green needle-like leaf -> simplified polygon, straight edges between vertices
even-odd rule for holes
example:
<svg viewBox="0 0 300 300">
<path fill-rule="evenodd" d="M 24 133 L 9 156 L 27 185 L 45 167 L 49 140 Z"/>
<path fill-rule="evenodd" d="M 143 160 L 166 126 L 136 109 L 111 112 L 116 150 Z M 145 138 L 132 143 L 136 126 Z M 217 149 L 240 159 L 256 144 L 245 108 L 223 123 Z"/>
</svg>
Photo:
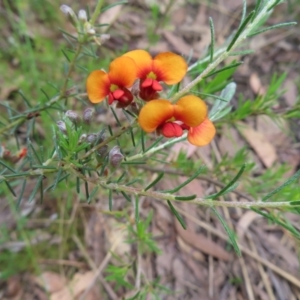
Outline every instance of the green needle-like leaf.
<svg viewBox="0 0 300 300">
<path fill-rule="evenodd" d="M 232 48 L 236 41 L 239 37 L 242 32 L 249 22 L 252 17 L 254 13 L 254 11 L 252 11 L 246 18 L 242 24 L 240 26 L 238 30 L 226 50 L 228 52 Z"/>
<path fill-rule="evenodd" d="M 159 173 L 159 174 L 156 179 L 155 179 L 145 188 L 145 192 L 146 191 L 152 187 L 161 180 L 164 175 L 164 172 L 163 172 Z"/>
<path fill-rule="evenodd" d="M 176 196 L 175 199 L 181 201 L 189 201 L 193 200 L 197 197 L 194 193 L 194 195 L 186 196 Z"/>
<path fill-rule="evenodd" d="M 181 184 L 175 188 L 171 190 L 166 190 L 161 192 L 166 193 L 172 193 L 170 194 L 178 192 L 180 189 L 189 183 L 200 175 L 203 171 L 205 167 L 206 166 L 201 166 L 193 175 Z"/>
<path fill-rule="evenodd" d="M 297 25 L 297 22 L 289 22 L 285 23 L 282 23 L 278 24 L 265 28 L 264 28 L 253 33 L 251 33 L 247 36 L 250 37 L 251 37 L 262 33 L 270 30 L 279 28 L 293 26 Z"/>
<path fill-rule="evenodd" d="M 121 191 L 121 193 L 128 202 L 131 202 L 131 198 L 128 194 L 123 191 Z"/>
<path fill-rule="evenodd" d="M 213 195 L 211 195 L 205 198 L 217 199 L 220 196 L 228 192 L 237 182 L 239 178 L 240 178 L 244 171 L 246 167 L 246 164 L 244 164 L 240 170 L 234 178 L 223 188 L 217 193 Z"/>
<path fill-rule="evenodd" d="M 112 211 L 113 202 L 112 204 L 113 201 L 112 196 L 112 191 L 113 190 L 109 189 L 109 211 Z"/>
<path fill-rule="evenodd" d="M 99 187 L 100 186 L 96 186 L 92 191 L 90 194 L 88 200 L 87 198 L 87 203 L 90 203 L 98 191 Z"/>
<path fill-rule="evenodd" d="M 172 212 L 175 216 L 183 228 L 186 230 L 186 226 L 185 222 L 182 217 L 177 211 L 170 201 L 167 201 L 168 204 Z"/>
<path fill-rule="evenodd" d="M 211 17 L 209 17 L 210 30 L 211 36 L 210 53 L 210 64 L 213 60 L 214 53 L 215 37 L 215 31 L 213 21 Z"/>
<path fill-rule="evenodd" d="M 270 198 L 275 194 L 279 192 L 287 186 L 291 184 L 300 177 L 300 170 L 297 171 L 297 172 L 284 183 L 280 186 L 275 189 L 262 198 L 262 201 L 266 201 Z"/>
<path fill-rule="evenodd" d="M 24 179 L 20 193 L 18 197 L 16 206 L 17 208 L 18 209 L 22 200 L 26 185 L 26 179 Z"/>
<path fill-rule="evenodd" d="M 31 202 L 34 198 L 38 190 L 39 189 L 43 179 L 43 175 L 39 176 L 39 177 L 35 186 L 32 192 L 29 197 L 28 202 Z"/>
<path fill-rule="evenodd" d="M 10 182 L 4 181 L 7 187 L 14 197 L 17 197 L 13 189 L 9 183 Z"/>
<path fill-rule="evenodd" d="M 236 241 L 235 234 L 229 227 L 216 208 L 212 207 L 213 212 L 214 212 L 224 228 L 234 249 L 238 256 L 241 256 L 241 252 L 238 245 Z"/>
</svg>

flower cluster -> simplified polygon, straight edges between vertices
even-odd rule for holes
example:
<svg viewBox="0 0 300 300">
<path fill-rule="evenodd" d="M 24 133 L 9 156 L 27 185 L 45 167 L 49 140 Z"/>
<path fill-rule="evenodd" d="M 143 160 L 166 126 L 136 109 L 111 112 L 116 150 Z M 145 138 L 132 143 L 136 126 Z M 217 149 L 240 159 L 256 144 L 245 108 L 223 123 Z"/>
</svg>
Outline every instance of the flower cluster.
<svg viewBox="0 0 300 300">
<path fill-rule="evenodd" d="M 189 142 L 194 145 L 199 146 L 207 145 L 213 138 L 215 134 L 215 128 L 212 122 L 207 117 L 208 114 L 207 107 L 203 100 L 193 95 L 187 95 L 179 99 L 176 103 L 172 103 L 168 100 L 160 98 L 160 94 L 163 90 L 162 82 L 168 85 L 173 85 L 178 83 L 183 79 L 186 74 L 188 66 L 184 59 L 180 56 L 171 52 L 167 52 L 161 53 L 152 58 L 148 52 L 143 50 L 135 50 L 128 52 L 112 61 L 107 72 L 100 70 L 93 71 L 87 78 L 87 91 L 89 99 L 93 103 L 101 103 L 107 96 L 109 105 L 117 101 L 117 107 L 122 108 L 126 107 L 133 102 L 135 97 L 147 102 L 139 111 L 138 122 L 141 127 L 144 131 L 149 133 L 154 131 L 166 137 L 181 137 L 186 129 L 188 131 L 187 136 Z M 139 80 L 137 92 L 134 86 L 136 80 Z"/>
</svg>

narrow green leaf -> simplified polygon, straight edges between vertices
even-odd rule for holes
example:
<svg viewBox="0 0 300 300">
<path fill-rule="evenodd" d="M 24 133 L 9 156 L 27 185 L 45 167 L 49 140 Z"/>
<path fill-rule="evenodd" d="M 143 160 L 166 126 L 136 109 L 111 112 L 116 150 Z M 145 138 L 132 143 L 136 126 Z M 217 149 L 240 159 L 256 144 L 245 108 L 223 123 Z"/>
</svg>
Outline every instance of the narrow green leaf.
<svg viewBox="0 0 300 300">
<path fill-rule="evenodd" d="M 194 194 L 195 195 L 185 196 L 176 196 L 175 199 L 181 201 L 189 201 L 193 200 L 198 196 Z"/>
<path fill-rule="evenodd" d="M 4 181 L 7 187 L 14 197 L 17 197 L 13 189 L 9 183 L 10 182 Z"/>
<path fill-rule="evenodd" d="M 157 178 L 152 181 L 144 190 L 146 191 L 152 187 L 161 180 L 164 175 L 164 172 L 162 172 L 158 174 Z"/>
<path fill-rule="evenodd" d="M 137 178 L 135 179 L 134 179 L 125 184 L 125 186 L 129 186 L 135 183 L 135 182 L 139 182 L 142 180 L 138 178 Z"/>
<path fill-rule="evenodd" d="M 73 38 L 74 40 L 78 40 L 76 39 L 78 38 L 70 34 L 66 31 L 62 30 L 64 29 L 59 28 L 60 31 L 67 36 Z"/>
<path fill-rule="evenodd" d="M 34 154 L 39 163 L 42 165 L 42 162 L 40 158 L 32 144 L 30 140 L 28 138 L 28 143 L 27 143 Z"/>
<path fill-rule="evenodd" d="M 142 164 L 146 164 L 146 161 L 122 161 L 121 165 L 133 165 Z"/>
<path fill-rule="evenodd" d="M 96 186 L 92 191 L 90 194 L 88 200 L 87 198 L 87 203 L 90 203 L 91 202 L 93 198 L 96 194 L 98 192 L 99 186 Z"/>
<path fill-rule="evenodd" d="M 40 89 L 47 99 L 49 101 L 50 101 L 50 97 L 49 96 L 44 89 L 40 88 L 42 89 Z"/>
<path fill-rule="evenodd" d="M 247 0 L 243 0 L 243 4 L 242 15 L 240 25 L 242 24 L 245 19 L 247 10 Z"/>
<path fill-rule="evenodd" d="M 263 203 L 264 202 L 266 201 L 275 194 L 279 192 L 287 186 L 291 184 L 300 177 L 300 171 L 299 169 L 296 173 L 280 186 L 275 189 L 262 198 Z"/>
<path fill-rule="evenodd" d="M 59 179 L 58 183 L 64 180 L 68 177 L 69 177 L 70 174 L 67 174 L 65 175 Z M 49 186 L 44 190 L 44 193 L 53 188 L 54 184 L 53 184 Z"/>
<path fill-rule="evenodd" d="M 262 33 L 270 30 L 284 27 L 292 26 L 297 25 L 297 22 L 288 22 L 286 23 L 282 23 L 278 24 L 268 27 L 264 28 L 253 33 L 251 33 L 246 37 L 251 37 Z"/>
<path fill-rule="evenodd" d="M 213 75 L 220 73 L 229 69 L 235 68 L 244 63 L 242 62 L 235 62 L 237 63 L 233 63 L 218 70 L 213 71 L 209 73 L 209 74 L 204 77 L 205 78 L 207 78 Z"/>
<path fill-rule="evenodd" d="M 57 168 L 58 167 L 43 165 L 33 165 L 32 168 L 35 169 L 43 169 L 56 170 Z"/>
<path fill-rule="evenodd" d="M 84 183 L 85 187 L 86 199 L 88 200 L 90 196 L 89 195 L 89 190 L 88 183 L 86 180 Z"/>
<path fill-rule="evenodd" d="M 131 138 L 133 146 L 133 147 L 137 147 L 136 146 L 135 140 L 132 128 L 131 127 L 129 131 L 130 133 Z"/>
<path fill-rule="evenodd" d="M 206 166 L 201 166 L 193 175 L 181 184 L 175 188 L 174 189 L 162 191 L 164 193 L 173 193 L 177 192 L 183 187 L 192 181 L 202 173 L 205 167 Z"/>
<path fill-rule="evenodd" d="M 15 174 L 16 174 L 16 171 L 8 165 L 2 160 L 0 158 L 0 164 L 2 165 L 9 170 Z"/>
<path fill-rule="evenodd" d="M 186 225 L 184 219 L 182 217 L 177 211 L 170 201 L 168 200 L 167 202 L 171 210 L 171 211 L 175 216 L 183 228 L 184 229 L 186 230 Z"/>
<path fill-rule="evenodd" d="M 232 52 L 228 55 L 231 56 L 241 56 L 254 53 L 256 52 L 253 50 L 242 50 L 240 51 Z"/>
<path fill-rule="evenodd" d="M 163 136 L 162 136 L 158 138 L 157 138 L 155 142 L 148 148 L 144 151 L 147 152 L 158 144 L 160 143 L 160 142 L 163 138 Z"/>
<path fill-rule="evenodd" d="M 116 183 L 120 183 L 122 179 L 123 179 L 126 174 L 126 172 L 125 170 L 117 180 Z"/>
<path fill-rule="evenodd" d="M 80 178 L 78 177 L 76 177 L 76 191 L 78 195 L 80 192 Z"/>
<path fill-rule="evenodd" d="M 112 211 L 113 204 L 112 201 L 113 201 L 112 196 L 112 191 L 113 190 L 109 189 L 109 211 Z"/>
<path fill-rule="evenodd" d="M 212 207 L 211 208 L 216 215 L 219 220 L 224 228 L 234 249 L 238 256 L 241 256 L 241 252 L 238 245 L 236 241 L 235 234 L 228 226 L 225 221 L 217 210 L 216 208 Z"/>
<path fill-rule="evenodd" d="M 43 180 L 41 180 L 40 187 L 40 204 L 43 204 L 44 194 L 43 184 Z"/>
<path fill-rule="evenodd" d="M 139 223 L 139 200 L 138 195 L 136 195 L 135 200 L 135 219 L 136 223 Z"/>
<path fill-rule="evenodd" d="M 118 125 L 119 126 L 121 127 L 121 124 L 118 117 L 117 116 L 115 110 L 114 111 L 113 107 L 110 106 L 110 108 Z"/>
<path fill-rule="evenodd" d="M 16 207 L 18 209 L 22 200 L 26 185 L 26 181 L 28 180 L 24 179 L 21 189 L 20 193 L 17 200 Z"/>
<path fill-rule="evenodd" d="M 32 107 L 29 101 L 25 96 L 22 91 L 23 90 L 18 90 L 19 95 L 20 94 L 27 106 L 27 107 L 31 108 Z"/>
<path fill-rule="evenodd" d="M 254 9 L 254 13 L 252 17 L 251 18 L 251 22 L 253 22 L 259 12 L 261 1 L 262 0 L 256 0 L 256 4 Z"/>
<path fill-rule="evenodd" d="M 70 59 L 69 58 L 64 50 L 65 49 L 61 49 L 62 52 L 65 57 L 70 64 Z"/>
<path fill-rule="evenodd" d="M 190 91 L 192 93 L 196 95 L 201 95 L 209 97 L 216 99 L 218 99 L 225 102 L 228 102 L 227 99 L 222 98 L 219 96 L 211 94 L 199 92 L 197 91 L 192 91 L 194 90 Z"/>
<path fill-rule="evenodd" d="M 61 178 L 62 172 L 63 171 L 62 168 L 59 168 L 57 174 L 57 175 L 52 188 L 52 191 L 56 189 L 57 184 L 59 183 Z"/>
<path fill-rule="evenodd" d="M 39 176 L 39 177 L 35 186 L 32 192 L 29 197 L 28 202 L 31 202 L 34 198 L 38 190 L 39 189 L 43 179 L 43 175 Z"/>
<path fill-rule="evenodd" d="M 123 191 L 121 191 L 121 193 L 128 202 L 131 202 L 131 198 L 128 194 Z"/>
<path fill-rule="evenodd" d="M 211 17 L 209 17 L 210 31 L 211 36 L 210 53 L 210 64 L 213 60 L 214 54 L 215 36 L 215 31 L 213 21 Z"/>
<path fill-rule="evenodd" d="M 280 2 L 284 1 L 282 0 L 278 0 L 271 6 L 270 7 L 268 10 L 269 11 L 279 4 L 280 4 Z"/>
<path fill-rule="evenodd" d="M 264 212 L 256 208 L 251 208 L 252 210 L 266 218 L 275 223 L 281 226 L 293 234 L 296 238 L 300 239 L 300 232 L 291 224 L 287 223 L 286 219 L 285 222 L 281 220 L 280 219 L 278 216 L 274 216 L 274 215 L 270 213 Z"/>
<path fill-rule="evenodd" d="M 143 129 L 141 132 L 141 138 L 142 152 L 145 153 L 145 135 Z"/>
<path fill-rule="evenodd" d="M 289 202 L 291 206 L 300 206 L 300 200 L 296 200 L 298 201 L 291 201 Z"/>
<path fill-rule="evenodd" d="M 217 193 L 213 195 L 207 196 L 210 198 L 214 200 L 214 199 L 218 199 L 217 198 L 225 193 L 236 183 L 243 173 L 246 167 L 246 164 L 243 164 L 243 165 L 235 177 L 223 188 Z"/>
<path fill-rule="evenodd" d="M 108 5 L 104 7 L 101 9 L 101 13 L 102 13 L 112 8 L 112 7 L 124 4 L 126 4 L 129 2 L 127 1 L 118 1 L 120 2 L 116 2 L 110 5 Z"/>
<path fill-rule="evenodd" d="M 226 50 L 228 52 L 232 48 L 236 41 L 239 37 L 242 32 L 249 22 L 252 17 L 254 13 L 254 11 L 252 11 L 245 19 L 238 29 L 230 44 L 229 45 Z"/>
</svg>

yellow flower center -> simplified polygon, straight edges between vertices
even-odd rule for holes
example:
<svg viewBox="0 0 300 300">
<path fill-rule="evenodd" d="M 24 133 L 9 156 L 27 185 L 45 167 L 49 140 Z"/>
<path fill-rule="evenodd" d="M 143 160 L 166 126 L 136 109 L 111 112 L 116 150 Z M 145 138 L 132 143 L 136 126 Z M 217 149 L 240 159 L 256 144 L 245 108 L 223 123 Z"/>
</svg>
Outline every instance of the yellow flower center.
<svg viewBox="0 0 300 300">
<path fill-rule="evenodd" d="M 110 87 L 110 91 L 113 92 L 116 90 L 120 89 L 119 88 L 117 85 L 113 84 L 111 84 Z"/>
<path fill-rule="evenodd" d="M 150 79 L 156 80 L 157 76 L 156 75 L 152 70 L 151 72 L 147 74 L 147 78 L 152 78 Z"/>
</svg>

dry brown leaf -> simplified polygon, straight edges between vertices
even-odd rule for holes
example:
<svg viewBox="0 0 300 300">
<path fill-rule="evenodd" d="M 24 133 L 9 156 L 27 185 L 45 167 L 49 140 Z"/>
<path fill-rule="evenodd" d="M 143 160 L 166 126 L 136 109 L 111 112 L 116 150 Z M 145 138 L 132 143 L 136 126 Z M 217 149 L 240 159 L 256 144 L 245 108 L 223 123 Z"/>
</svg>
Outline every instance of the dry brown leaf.
<svg viewBox="0 0 300 300">
<path fill-rule="evenodd" d="M 202 262 L 206 261 L 204 255 L 200 252 L 196 250 L 192 247 L 183 241 L 183 239 L 179 236 L 177 236 L 177 242 L 180 248 L 190 256 L 191 256 L 196 260 Z"/>
<path fill-rule="evenodd" d="M 249 82 L 251 87 L 253 91 L 256 95 L 264 95 L 266 91 L 265 86 L 264 88 L 257 73 L 252 73 L 250 76 Z"/>
<path fill-rule="evenodd" d="M 240 121 L 237 127 L 237 128 L 246 140 L 254 150 L 263 163 L 267 168 L 270 168 L 277 159 L 277 154 L 274 146 L 269 142 L 267 140 L 264 134 L 257 131 L 252 128 L 245 123 Z"/>
<path fill-rule="evenodd" d="M 41 287 L 51 294 L 57 292 L 61 290 L 65 287 L 66 283 L 66 279 L 60 275 L 56 273 L 52 272 L 44 272 L 39 276 L 35 278 L 35 282 Z"/>
<path fill-rule="evenodd" d="M 284 86 L 285 90 L 286 90 L 284 95 L 285 101 L 290 107 L 292 107 L 296 104 L 298 93 L 298 89 L 295 80 L 291 80 L 287 79 L 284 84 Z"/>
<path fill-rule="evenodd" d="M 94 272 L 90 271 L 83 274 L 76 273 L 72 280 L 72 281 L 67 284 L 67 286 L 61 290 L 52 294 L 50 297 L 50 300 L 73 300 L 77 297 L 89 287 L 91 283 L 94 279 Z M 99 300 L 99 298 L 94 298 L 94 300 Z"/>
<path fill-rule="evenodd" d="M 100 17 L 101 23 L 109 24 L 112 24 L 116 19 L 120 13 L 123 7 L 122 5 L 117 5 L 109 9 L 102 13 L 101 14 L 101 19 Z"/>
<path fill-rule="evenodd" d="M 255 212 L 251 211 L 246 211 L 239 220 L 236 227 L 237 233 L 239 237 L 240 238 L 242 239 L 243 238 L 245 233 L 248 229 L 252 222 L 257 218 L 261 218 L 262 217 Z"/>
<path fill-rule="evenodd" d="M 194 58 L 195 57 L 198 55 L 194 52 L 196 51 L 192 52 L 192 47 L 187 44 L 181 37 L 172 32 L 168 31 L 164 31 L 163 34 L 164 38 L 172 45 L 177 53 L 189 56 L 190 56 L 192 53 Z"/>
<path fill-rule="evenodd" d="M 182 228 L 178 221 L 175 221 L 177 231 L 180 236 L 186 243 L 199 250 L 206 254 L 211 255 L 216 258 L 223 260 L 228 261 L 232 259 L 232 256 L 227 252 L 221 246 L 209 239 L 205 236 L 202 234 L 193 232 L 189 229 L 185 230 Z"/>
</svg>

